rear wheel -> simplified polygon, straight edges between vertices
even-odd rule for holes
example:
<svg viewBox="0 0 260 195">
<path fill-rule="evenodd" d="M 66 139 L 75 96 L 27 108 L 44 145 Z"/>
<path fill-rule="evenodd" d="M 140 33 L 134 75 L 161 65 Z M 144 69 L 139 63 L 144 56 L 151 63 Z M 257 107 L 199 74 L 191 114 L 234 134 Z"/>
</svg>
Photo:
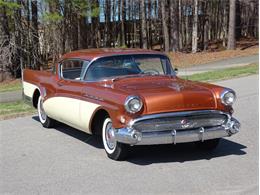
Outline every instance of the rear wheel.
<svg viewBox="0 0 260 195">
<path fill-rule="evenodd" d="M 44 110 L 43 105 L 43 101 L 41 95 L 38 100 L 37 108 L 38 112 L 38 116 L 40 121 L 43 126 L 43 127 L 48 128 L 50 128 L 54 126 L 55 122 L 54 120 L 47 116 L 47 115 Z"/>
<path fill-rule="evenodd" d="M 128 153 L 129 146 L 125 144 L 117 142 L 115 138 L 114 130 L 112 124 L 112 122 L 110 118 L 106 118 L 104 121 L 102 131 L 102 139 L 104 147 L 105 150 L 108 157 L 114 160 L 124 160 L 126 157 Z"/>
<path fill-rule="evenodd" d="M 210 151 L 216 149 L 217 145 L 218 146 L 220 139 L 219 137 L 218 139 L 206 140 L 202 142 L 196 142 L 196 144 L 198 148 L 203 150 Z"/>
</svg>

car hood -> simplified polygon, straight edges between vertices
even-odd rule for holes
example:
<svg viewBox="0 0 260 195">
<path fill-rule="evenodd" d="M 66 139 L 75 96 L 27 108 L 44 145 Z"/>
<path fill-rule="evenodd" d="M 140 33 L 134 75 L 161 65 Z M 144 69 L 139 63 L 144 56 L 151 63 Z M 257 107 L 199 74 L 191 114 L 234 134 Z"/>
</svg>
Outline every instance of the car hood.
<svg viewBox="0 0 260 195">
<path fill-rule="evenodd" d="M 129 78 L 116 81 L 113 84 L 113 88 L 128 94 L 131 95 L 136 95 L 140 96 L 143 100 L 145 104 L 144 112 L 148 114 L 163 112 L 181 111 L 188 110 L 215 109 L 217 106 L 217 102 L 215 98 L 214 94 L 210 88 L 199 84 L 198 82 L 194 82 L 177 78 L 178 77 L 154 76 L 139 78 Z"/>
</svg>

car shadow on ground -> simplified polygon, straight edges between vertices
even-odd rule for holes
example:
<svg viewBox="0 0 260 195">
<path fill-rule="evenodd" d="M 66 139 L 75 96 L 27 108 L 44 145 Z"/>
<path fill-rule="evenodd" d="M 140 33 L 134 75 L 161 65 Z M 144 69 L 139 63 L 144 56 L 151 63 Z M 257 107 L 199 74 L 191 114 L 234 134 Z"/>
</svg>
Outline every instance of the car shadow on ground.
<svg viewBox="0 0 260 195">
<path fill-rule="evenodd" d="M 247 153 L 242 149 L 248 148 L 243 145 L 224 138 L 223 138 L 216 149 L 210 152 L 206 151 L 199 150 L 194 143 L 186 143 L 174 145 L 172 144 L 162 145 L 140 146 L 134 146 L 130 148 L 129 157 L 125 160 L 131 163 L 139 165 L 148 165 L 156 163 L 179 162 L 181 163 L 189 161 L 202 160 L 209 160 L 214 158 L 226 156 L 231 155 L 244 155 Z M 58 131 L 73 137 L 89 145 L 99 149 L 103 149 L 102 140 L 100 136 L 94 136 L 78 130 L 64 124 L 58 122 L 54 129 Z M 37 121 L 39 121 L 38 116 L 33 116 L 32 118 Z"/>
<path fill-rule="evenodd" d="M 65 124 L 58 122 L 56 122 L 55 126 L 53 129 L 70 136 L 75 138 L 94 147 L 99 149 L 103 149 L 103 147 L 102 140 L 100 136 L 91 135 L 84 132 L 71 127 Z M 36 120 L 36 121 L 40 122 L 38 116 L 33 116 L 32 119 Z"/>
<path fill-rule="evenodd" d="M 185 143 L 174 145 L 172 144 L 168 145 L 139 146 L 135 146 L 134 153 L 131 150 L 131 155 L 128 161 L 135 164 L 140 165 L 147 165 L 157 163 L 177 162 L 182 163 L 189 161 L 204 160 L 209 160 L 220 157 L 231 155 L 244 155 L 247 153 L 242 149 L 248 148 L 241 144 L 231 141 L 227 139 L 223 138 L 216 149 L 212 151 L 207 151 L 199 150 L 194 143 Z"/>
</svg>

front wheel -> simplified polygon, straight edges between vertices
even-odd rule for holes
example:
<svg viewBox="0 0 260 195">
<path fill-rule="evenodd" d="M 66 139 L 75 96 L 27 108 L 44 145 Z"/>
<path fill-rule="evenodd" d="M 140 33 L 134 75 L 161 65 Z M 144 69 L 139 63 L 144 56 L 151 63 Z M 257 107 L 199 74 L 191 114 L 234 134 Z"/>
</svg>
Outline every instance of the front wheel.
<svg viewBox="0 0 260 195">
<path fill-rule="evenodd" d="M 50 128 L 54 126 L 55 122 L 53 119 L 49 118 L 45 112 L 44 108 L 43 107 L 43 101 L 41 95 L 38 100 L 37 108 L 38 114 L 39 119 L 41 123 L 44 126 L 42 127 L 49 128 Z"/>
<path fill-rule="evenodd" d="M 106 118 L 104 121 L 102 131 L 102 139 L 104 147 L 105 150 L 108 157 L 114 160 L 124 160 L 126 157 L 128 152 L 128 148 L 129 146 L 125 144 L 117 142 L 115 138 L 114 130 L 112 124 L 112 122 L 110 118 Z"/>
<path fill-rule="evenodd" d="M 203 150 L 210 151 L 216 149 L 217 145 L 218 146 L 220 139 L 221 138 L 216 138 L 218 139 L 206 140 L 202 142 L 196 142 L 196 144 L 198 148 Z"/>
</svg>

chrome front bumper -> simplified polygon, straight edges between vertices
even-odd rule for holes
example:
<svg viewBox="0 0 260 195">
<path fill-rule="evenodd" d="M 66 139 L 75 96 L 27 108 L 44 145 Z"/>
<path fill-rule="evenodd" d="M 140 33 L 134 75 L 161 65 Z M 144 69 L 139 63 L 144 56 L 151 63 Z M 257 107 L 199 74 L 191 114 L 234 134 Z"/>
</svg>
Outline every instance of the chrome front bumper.
<svg viewBox="0 0 260 195">
<path fill-rule="evenodd" d="M 238 132 L 240 128 L 240 123 L 234 118 L 227 114 L 226 114 L 228 118 L 226 123 L 223 125 L 215 127 L 202 127 L 194 129 L 171 130 L 151 131 L 147 131 L 143 132 L 136 130 L 132 128 L 133 122 L 125 128 L 117 129 L 114 130 L 115 134 L 114 134 L 117 141 L 123 143 L 134 145 L 147 145 L 166 144 L 170 144 L 185 143 L 190 142 L 201 141 L 213 139 L 230 136 Z"/>
</svg>

